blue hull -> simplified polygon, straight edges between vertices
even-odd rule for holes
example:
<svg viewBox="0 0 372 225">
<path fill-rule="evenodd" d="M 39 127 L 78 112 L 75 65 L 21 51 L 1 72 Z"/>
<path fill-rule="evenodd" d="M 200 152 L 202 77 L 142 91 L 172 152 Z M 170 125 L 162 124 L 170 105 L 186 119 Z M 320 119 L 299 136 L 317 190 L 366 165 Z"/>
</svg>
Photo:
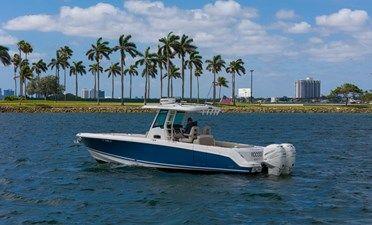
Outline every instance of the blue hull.
<svg viewBox="0 0 372 225">
<path fill-rule="evenodd" d="M 170 146 L 156 145 L 125 141 L 108 140 L 84 137 L 81 141 L 89 148 L 101 154 L 104 154 L 126 160 L 148 164 L 154 166 L 159 166 L 177 169 L 187 169 L 209 171 L 223 171 L 247 173 L 251 172 L 252 168 L 241 167 L 228 157 L 215 154 L 200 152 L 187 149 L 171 147 Z"/>
</svg>

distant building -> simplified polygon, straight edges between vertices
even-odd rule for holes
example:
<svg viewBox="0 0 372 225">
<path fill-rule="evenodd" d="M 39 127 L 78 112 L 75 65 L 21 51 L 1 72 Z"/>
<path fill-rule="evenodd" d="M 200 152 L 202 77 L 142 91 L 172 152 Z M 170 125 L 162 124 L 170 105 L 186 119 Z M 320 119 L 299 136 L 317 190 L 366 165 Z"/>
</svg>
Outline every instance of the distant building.
<svg viewBox="0 0 372 225">
<path fill-rule="evenodd" d="M 96 96 L 96 91 L 93 89 L 92 88 L 89 92 L 89 98 L 94 99 L 95 99 L 97 95 Z M 105 98 L 105 91 L 100 90 L 98 93 L 99 94 L 99 98 L 101 99 Z"/>
<path fill-rule="evenodd" d="M 271 103 L 275 103 L 278 102 L 277 97 L 271 97 L 270 100 Z"/>
<path fill-rule="evenodd" d="M 96 93 L 95 89 L 90 89 L 89 92 L 89 98 L 91 99 L 95 99 L 96 97 Z"/>
<path fill-rule="evenodd" d="M 6 89 L 5 91 L 4 89 L 4 95 L 3 96 L 4 98 L 8 96 L 14 96 L 15 93 L 14 90 L 10 89 Z"/>
<path fill-rule="evenodd" d="M 251 94 L 250 88 L 239 88 L 238 91 L 238 97 L 241 98 L 250 98 L 250 94 Z"/>
<path fill-rule="evenodd" d="M 89 99 L 90 97 L 90 93 L 88 89 L 84 88 L 81 90 L 81 97 L 84 99 Z"/>
<path fill-rule="evenodd" d="M 99 90 L 99 97 L 100 99 L 104 99 L 105 97 L 105 91 L 101 90 Z"/>
<path fill-rule="evenodd" d="M 2 94 L 2 89 L 0 87 L 0 100 L 2 100 L 4 98 Z"/>
<path fill-rule="evenodd" d="M 320 88 L 321 88 L 319 80 L 315 80 L 312 78 L 309 77 L 304 80 L 297 80 L 295 83 L 295 98 L 300 98 L 309 99 L 316 98 L 320 98 Z"/>
</svg>

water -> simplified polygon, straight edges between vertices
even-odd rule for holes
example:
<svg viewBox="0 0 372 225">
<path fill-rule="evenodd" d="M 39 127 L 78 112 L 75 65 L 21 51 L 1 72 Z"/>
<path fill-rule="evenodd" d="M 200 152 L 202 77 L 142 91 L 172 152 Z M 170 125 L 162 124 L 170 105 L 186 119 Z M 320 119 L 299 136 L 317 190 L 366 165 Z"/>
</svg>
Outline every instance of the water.
<svg viewBox="0 0 372 225">
<path fill-rule="evenodd" d="M 0 224 L 74 224 L 78 223 L 109 224 L 150 224 L 154 223 L 173 224 L 218 224 L 277 223 L 307 224 L 312 223 L 363 224 L 372 223 L 371 207 L 372 115 L 354 114 L 226 114 L 215 117 L 199 117 L 199 124 L 207 123 L 213 127 L 214 136 L 220 139 L 260 145 L 265 145 L 275 142 L 292 142 L 297 149 L 297 164 L 293 176 L 282 178 L 225 174 L 196 174 L 161 171 L 154 169 L 121 167 L 96 163 L 90 156 L 85 147 L 73 144 L 74 135 L 79 132 L 145 132 L 152 120 L 153 114 L 0 114 Z"/>
</svg>

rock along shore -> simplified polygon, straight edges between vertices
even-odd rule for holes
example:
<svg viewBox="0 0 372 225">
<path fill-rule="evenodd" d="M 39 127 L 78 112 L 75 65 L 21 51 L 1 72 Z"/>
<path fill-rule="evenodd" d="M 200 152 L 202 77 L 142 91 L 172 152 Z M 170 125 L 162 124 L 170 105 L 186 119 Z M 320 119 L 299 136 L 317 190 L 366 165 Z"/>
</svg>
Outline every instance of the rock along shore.
<svg viewBox="0 0 372 225">
<path fill-rule="evenodd" d="M 63 107 L 41 106 L 0 106 L 0 113 L 147 113 L 154 112 L 153 110 L 143 109 L 139 106 L 108 106 L 76 107 Z M 248 107 L 222 107 L 222 112 L 227 113 L 372 113 L 372 107 L 354 107 L 334 106 L 330 107 L 314 106 L 252 106 Z"/>
</svg>

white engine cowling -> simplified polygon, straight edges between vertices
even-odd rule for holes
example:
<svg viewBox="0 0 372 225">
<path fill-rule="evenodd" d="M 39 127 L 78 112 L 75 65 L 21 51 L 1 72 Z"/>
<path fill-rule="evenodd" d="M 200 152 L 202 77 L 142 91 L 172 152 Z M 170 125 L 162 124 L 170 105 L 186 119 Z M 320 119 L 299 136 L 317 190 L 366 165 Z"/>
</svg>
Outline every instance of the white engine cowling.
<svg viewBox="0 0 372 225">
<path fill-rule="evenodd" d="M 285 149 L 286 153 L 286 163 L 284 168 L 281 174 L 288 175 L 292 173 L 295 162 L 296 152 L 295 148 L 293 145 L 288 143 L 285 143 L 280 145 Z"/>
<path fill-rule="evenodd" d="M 281 145 L 277 144 L 273 144 L 266 146 L 263 151 L 263 161 L 268 168 L 268 174 L 270 175 L 274 175 L 278 176 L 281 175 L 286 165 L 286 151 Z"/>
</svg>

